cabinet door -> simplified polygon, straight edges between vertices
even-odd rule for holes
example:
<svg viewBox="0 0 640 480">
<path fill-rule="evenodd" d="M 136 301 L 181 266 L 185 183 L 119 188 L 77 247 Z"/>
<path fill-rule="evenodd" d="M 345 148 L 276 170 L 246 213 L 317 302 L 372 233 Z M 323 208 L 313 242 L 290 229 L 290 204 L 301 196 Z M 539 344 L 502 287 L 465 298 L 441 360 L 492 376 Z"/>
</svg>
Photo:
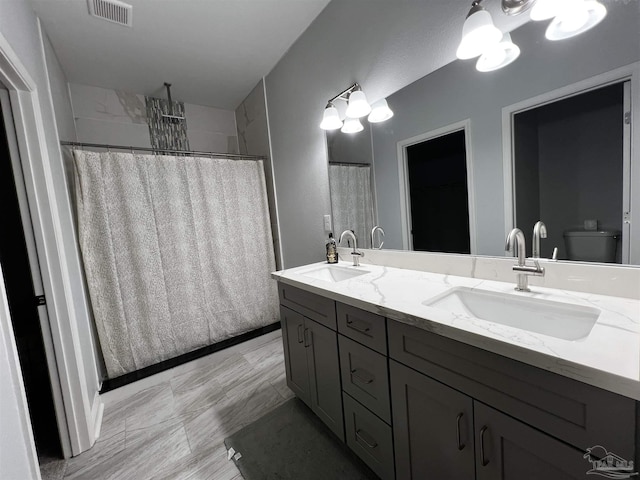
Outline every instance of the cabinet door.
<svg viewBox="0 0 640 480">
<path fill-rule="evenodd" d="M 344 442 L 344 432 L 342 398 L 340 376 L 337 333 L 309 319 L 305 319 L 306 332 L 307 357 L 309 368 L 309 372 L 311 400 L 311 407 L 314 413 Z"/>
<path fill-rule="evenodd" d="M 474 403 L 477 468 L 477 480 L 564 480 L 585 479 L 592 466 L 583 456 L 583 452 L 520 422 L 479 402 Z"/>
<path fill-rule="evenodd" d="M 311 406 L 310 401 L 310 388 L 307 358 L 307 350 L 304 338 L 305 320 L 303 316 L 285 307 L 281 306 L 281 321 L 283 333 L 284 354 L 287 384 L 296 395 L 308 405 Z"/>
<path fill-rule="evenodd" d="M 474 479 L 473 400 L 463 394 L 391 360 L 390 368 L 392 404 L 397 479 L 430 480 L 470 480 Z"/>
</svg>

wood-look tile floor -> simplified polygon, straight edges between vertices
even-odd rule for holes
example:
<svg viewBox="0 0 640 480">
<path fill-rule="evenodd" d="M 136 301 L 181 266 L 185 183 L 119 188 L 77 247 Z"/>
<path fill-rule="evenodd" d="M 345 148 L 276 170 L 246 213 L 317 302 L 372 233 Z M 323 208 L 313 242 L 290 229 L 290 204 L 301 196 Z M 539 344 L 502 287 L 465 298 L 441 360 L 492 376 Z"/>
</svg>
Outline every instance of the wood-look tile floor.
<svg viewBox="0 0 640 480">
<path fill-rule="evenodd" d="M 102 396 L 105 406 L 100 436 L 93 448 L 76 457 L 40 465 L 43 479 L 68 480 L 77 479 L 88 480 L 125 479 L 129 480 L 186 479 L 238 480 L 242 478 L 232 461 L 228 461 L 223 441 L 227 436 L 252 422 L 293 396 L 286 385 L 281 331 L 277 330 L 252 340 L 109 392 Z"/>
</svg>

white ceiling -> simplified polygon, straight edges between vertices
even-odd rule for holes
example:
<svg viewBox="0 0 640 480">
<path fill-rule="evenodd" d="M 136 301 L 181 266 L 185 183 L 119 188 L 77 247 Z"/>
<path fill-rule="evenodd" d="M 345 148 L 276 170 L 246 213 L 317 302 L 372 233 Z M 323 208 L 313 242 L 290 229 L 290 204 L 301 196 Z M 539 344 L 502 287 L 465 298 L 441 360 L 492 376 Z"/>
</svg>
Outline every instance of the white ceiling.
<svg viewBox="0 0 640 480">
<path fill-rule="evenodd" d="M 172 97 L 185 102 L 234 110 L 262 77 L 267 74 L 327 4 L 330 0 L 127 0 L 133 7 L 133 29 L 90 17 L 86 0 L 31 0 L 35 10 L 40 18 L 70 82 L 157 96 L 165 96 L 163 81 L 172 83 Z"/>
</svg>

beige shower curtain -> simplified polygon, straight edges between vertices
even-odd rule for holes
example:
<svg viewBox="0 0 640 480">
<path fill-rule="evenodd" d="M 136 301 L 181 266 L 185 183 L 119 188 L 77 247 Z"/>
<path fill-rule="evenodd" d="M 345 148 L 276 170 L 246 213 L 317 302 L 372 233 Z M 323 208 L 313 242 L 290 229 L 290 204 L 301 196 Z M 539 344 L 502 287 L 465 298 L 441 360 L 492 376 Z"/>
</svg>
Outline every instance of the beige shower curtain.
<svg viewBox="0 0 640 480">
<path fill-rule="evenodd" d="M 358 246 L 362 248 L 371 248 L 370 233 L 374 225 L 373 197 L 371 187 L 371 166 L 335 164 L 329 164 L 329 175 L 331 202 L 334 231 L 337 240 L 344 230 L 353 230 L 357 239 Z"/>
<path fill-rule="evenodd" d="M 275 265 L 262 160 L 256 161 L 106 152 L 99 153 L 74 150 L 79 240 L 98 334 L 108 374 L 112 378 L 279 320 L 276 286 L 269 276 Z"/>
</svg>

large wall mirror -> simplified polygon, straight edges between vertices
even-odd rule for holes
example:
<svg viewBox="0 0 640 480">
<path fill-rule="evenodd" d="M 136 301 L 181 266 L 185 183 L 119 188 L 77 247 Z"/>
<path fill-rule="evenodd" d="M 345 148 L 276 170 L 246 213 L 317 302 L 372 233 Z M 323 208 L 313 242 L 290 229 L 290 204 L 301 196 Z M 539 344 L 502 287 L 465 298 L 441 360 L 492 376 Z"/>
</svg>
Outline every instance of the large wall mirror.
<svg viewBox="0 0 640 480">
<path fill-rule="evenodd" d="M 605 2 L 609 13 L 602 23 L 582 35 L 561 41 L 548 41 L 544 34 L 548 22 L 529 22 L 510 33 L 522 54 L 513 64 L 492 73 L 481 73 L 475 70 L 475 61 L 455 61 L 387 97 L 395 117 L 381 124 L 368 125 L 358 134 L 328 133 L 327 138 L 334 231 L 356 230 L 360 246 L 370 247 L 369 230 L 379 224 L 386 232 L 384 248 L 503 256 L 506 232 L 517 225 L 527 236 L 527 253 L 530 257 L 533 224 L 540 219 L 547 225 L 548 237 L 542 240 L 541 255 L 548 258 L 557 246 L 559 259 L 640 265 L 640 128 L 630 121 L 630 112 L 638 111 L 632 100 L 640 98 L 640 54 L 639 1 L 612 1 Z"/>
</svg>

